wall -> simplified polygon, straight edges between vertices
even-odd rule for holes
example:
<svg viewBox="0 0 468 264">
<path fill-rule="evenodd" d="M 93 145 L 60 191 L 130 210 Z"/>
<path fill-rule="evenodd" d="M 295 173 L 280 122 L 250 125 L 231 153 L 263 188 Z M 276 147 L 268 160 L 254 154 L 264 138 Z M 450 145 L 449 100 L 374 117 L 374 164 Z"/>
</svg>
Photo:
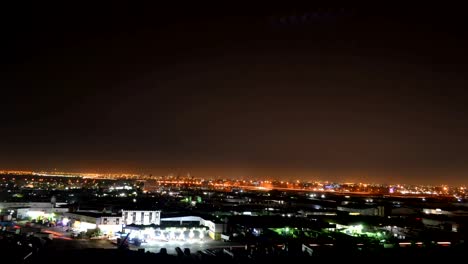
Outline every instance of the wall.
<svg viewBox="0 0 468 264">
<path fill-rule="evenodd" d="M 39 214 L 47 214 L 56 213 L 61 214 L 67 212 L 68 212 L 68 208 L 59 208 L 45 207 L 47 208 L 41 207 L 36 207 L 32 208 L 21 208 L 17 209 L 17 218 L 20 219 L 24 219 L 29 218 L 29 212 L 36 212 Z"/>
<path fill-rule="evenodd" d="M 125 224 L 130 225 L 130 224 L 141 225 L 149 225 L 151 224 L 160 225 L 160 215 L 161 211 L 152 211 L 132 210 L 122 210 L 122 218 Z"/>
<path fill-rule="evenodd" d="M 4 203 L 0 203 L 0 209 L 7 208 L 21 208 L 19 207 L 42 208 L 53 207 L 53 205 L 49 202 L 2 202 Z"/>
</svg>

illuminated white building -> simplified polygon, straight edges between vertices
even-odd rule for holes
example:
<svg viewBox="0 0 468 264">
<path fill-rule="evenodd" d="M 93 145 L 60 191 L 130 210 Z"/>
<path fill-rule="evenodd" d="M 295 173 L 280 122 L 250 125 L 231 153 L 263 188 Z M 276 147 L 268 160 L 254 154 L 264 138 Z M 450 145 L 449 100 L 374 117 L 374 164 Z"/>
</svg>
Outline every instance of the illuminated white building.
<svg viewBox="0 0 468 264">
<path fill-rule="evenodd" d="M 16 212 L 16 218 L 19 219 L 39 219 L 37 218 L 54 219 L 58 215 L 69 210 L 67 207 L 57 207 L 66 205 L 66 203 L 36 202 L 4 202 L 0 204 L 0 211 L 9 209 L 13 212 Z"/>
<path fill-rule="evenodd" d="M 122 210 L 122 213 L 123 223 L 127 225 L 160 225 L 161 217 L 161 211 L 151 210 Z"/>
<path fill-rule="evenodd" d="M 201 243 L 205 240 L 206 234 L 206 228 L 194 227 L 190 228 L 182 227 L 173 227 L 159 228 L 135 226 L 127 226 L 123 228 L 124 233 L 129 235 L 129 240 L 133 240 L 137 239 L 144 243 L 148 243 L 150 244 L 160 242 L 181 242 L 181 241 L 189 243 Z"/>
<path fill-rule="evenodd" d="M 198 222 L 200 226 L 204 226 L 208 228 L 208 236 L 213 239 L 217 240 L 221 239 L 221 235 L 225 230 L 227 225 L 223 223 L 218 221 L 206 219 L 203 218 L 199 216 L 179 216 L 177 217 L 171 217 L 163 218 L 162 221 L 165 222 L 169 222 L 180 223 L 181 226 L 183 222 Z"/>
<path fill-rule="evenodd" d="M 120 215 L 99 213 L 91 212 L 76 212 L 72 213 L 63 213 L 64 219 L 67 219 L 67 221 L 70 221 L 73 230 L 80 232 L 85 232 L 90 229 L 94 229 L 99 228 L 104 235 L 112 235 L 116 233 L 122 231 L 122 218 Z"/>
<path fill-rule="evenodd" d="M 49 218 L 55 218 L 59 215 L 63 213 L 68 212 L 68 208 L 64 208 L 42 207 L 34 207 L 32 208 L 18 208 L 16 209 L 17 213 L 17 218 L 20 219 L 26 219 L 30 218 L 32 219 L 36 219 L 40 217 Z"/>
</svg>

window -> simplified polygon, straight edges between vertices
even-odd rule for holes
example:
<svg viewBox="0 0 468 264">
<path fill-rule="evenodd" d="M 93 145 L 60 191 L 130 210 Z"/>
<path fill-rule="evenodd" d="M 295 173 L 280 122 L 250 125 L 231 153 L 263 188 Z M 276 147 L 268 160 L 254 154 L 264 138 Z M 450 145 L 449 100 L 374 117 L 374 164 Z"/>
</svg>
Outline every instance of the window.
<svg viewBox="0 0 468 264">
<path fill-rule="evenodd" d="M 145 222 L 144 221 L 144 212 L 141 212 L 141 223 Z"/>
<path fill-rule="evenodd" d="M 153 213 L 151 212 L 150 211 L 149 218 L 150 223 L 154 222 L 153 221 Z"/>
<path fill-rule="evenodd" d="M 105 224 L 106 225 L 108 221 L 107 222 L 107 218 L 104 218 L 103 220 L 103 224 Z"/>
<path fill-rule="evenodd" d="M 119 225 L 119 220 L 121 219 L 117 218 L 116 219 L 115 221 L 116 225 Z"/>
</svg>

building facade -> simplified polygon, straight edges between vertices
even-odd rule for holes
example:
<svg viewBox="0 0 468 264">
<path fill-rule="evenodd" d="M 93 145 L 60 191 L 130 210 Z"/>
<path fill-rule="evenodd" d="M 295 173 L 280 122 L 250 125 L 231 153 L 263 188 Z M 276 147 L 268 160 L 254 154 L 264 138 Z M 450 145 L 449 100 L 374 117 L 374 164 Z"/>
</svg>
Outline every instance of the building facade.
<svg viewBox="0 0 468 264">
<path fill-rule="evenodd" d="M 160 225 L 161 217 L 161 211 L 151 210 L 122 210 L 122 214 L 123 224 L 128 225 L 149 225 L 153 224 L 156 225 Z"/>
<path fill-rule="evenodd" d="M 70 222 L 70 224 L 74 231 L 79 232 L 86 232 L 87 230 L 99 228 L 103 235 L 107 235 L 109 236 L 113 235 L 117 232 L 122 232 L 122 217 L 119 215 L 105 214 L 86 212 L 75 212 L 71 213 L 63 213 L 64 220 L 66 218 L 66 222 Z"/>
<path fill-rule="evenodd" d="M 180 223 L 181 227 L 183 222 L 198 222 L 200 226 L 204 226 L 208 228 L 208 235 L 211 239 L 216 240 L 220 240 L 221 238 L 222 233 L 225 232 L 226 226 L 226 224 L 218 221 L 205 219 L 199 216 L 178 216 L 180 217 L 175 217 L 163 218 L 162 221 L 165 222 L 169 222 Z"/>
<path fill-rule="evenodd" d="M 358 215 L 377 216 L 383 216 L 385 215 L 385 211 L 383 206 L 371 207 L 359 207 L 355 208 L 353 207 L 337 206 L 337 211 L 347 212 L 351 215 Z"/>
</svg>

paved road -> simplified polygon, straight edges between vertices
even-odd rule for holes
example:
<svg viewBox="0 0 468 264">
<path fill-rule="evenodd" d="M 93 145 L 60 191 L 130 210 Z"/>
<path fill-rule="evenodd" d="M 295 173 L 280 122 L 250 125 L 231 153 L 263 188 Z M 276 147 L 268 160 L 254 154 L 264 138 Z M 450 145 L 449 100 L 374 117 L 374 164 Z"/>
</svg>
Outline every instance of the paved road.
<svg viewBox="0 0 468 264">
<path fill-rule="evenodd" d="M 50 242 L 48 248 L 52 248 L 55 250 L 63 250 L 76 249 L 97 248 L 101 248 L 105 249 L 116 248 L 116 245 L 107 240 L 95 240 L 79 239 L 67 240 L 59 239 L 55 239 Z"/>
</svg>

